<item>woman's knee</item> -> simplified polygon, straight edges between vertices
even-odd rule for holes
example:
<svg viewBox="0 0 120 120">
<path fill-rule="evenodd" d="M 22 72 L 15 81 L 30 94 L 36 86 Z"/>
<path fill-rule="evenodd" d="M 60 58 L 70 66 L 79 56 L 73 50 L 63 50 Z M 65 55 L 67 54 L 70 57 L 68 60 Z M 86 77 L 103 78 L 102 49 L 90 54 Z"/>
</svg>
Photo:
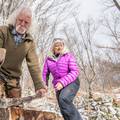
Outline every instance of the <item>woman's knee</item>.
<svg viewBox="0 0 120 120">
<path fill-rule="evenodd" d="M 63 106 L 69 103 L 70 102 L 68 97 L 61 95 L 59 97 L 59 104 L 63 105 Z"/>
</svg>

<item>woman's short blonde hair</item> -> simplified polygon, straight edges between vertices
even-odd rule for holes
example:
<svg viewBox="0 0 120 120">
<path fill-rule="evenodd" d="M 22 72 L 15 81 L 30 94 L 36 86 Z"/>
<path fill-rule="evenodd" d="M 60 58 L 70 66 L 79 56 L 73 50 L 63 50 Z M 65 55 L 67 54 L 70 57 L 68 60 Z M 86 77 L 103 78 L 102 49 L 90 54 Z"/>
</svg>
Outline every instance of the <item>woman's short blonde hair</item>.
<svg viewBox="0 0 120 120">
<path fill-rule="evenodd" d="M 58 42 L 60 42 L 64 44 L 64 40 L 61 38 L 54 38 L 52 43 L 53 45 Z"/>
</svg>

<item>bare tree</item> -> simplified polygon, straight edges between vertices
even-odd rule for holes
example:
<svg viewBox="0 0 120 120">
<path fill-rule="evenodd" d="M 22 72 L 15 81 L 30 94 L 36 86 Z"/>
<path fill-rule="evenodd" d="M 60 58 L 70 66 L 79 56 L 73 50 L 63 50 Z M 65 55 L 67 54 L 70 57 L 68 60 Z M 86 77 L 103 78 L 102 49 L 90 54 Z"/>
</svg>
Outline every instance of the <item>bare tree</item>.
<svg viewBox="0 0 120 120">
<path fill-rule="evenodd" d="M 102 44 L 102 46 L 98 45 L 95 46 L 99 48 L 102 49 L 100 48 L 105 49 L 110 51 L 105 53 L 108 53 L 106 54 L 109 59 L 111 54 L 112 56 L 113 54 L 114 52 L 114 57 L 113 55 L 111 59 L 113 58 L 114 59 L 116 57 L 118 58 L 117 61 L 114 60 L 112 61 L 118 62 L 120 61 L 119 55 L 120 49 L 120 31 L 119 29 L 120 25 L 120 21 L 119 23 L 120 19 L 120 16 L 118 15 L 112 15 L 110 19 L 105 17 L 104 18 L 103 25 L 103 29 L 104 29 L 107 31 L 101 34 L 103 34 L 108 37 L 106 38 L 109 39 L 109 42 L 110 40 L 112 45 L 107 46 L 103 46 Z"/>
<path fill-rule="evenodd" d="M 119 12 L 120 10 L 120 1 L 118 0 L 105 0 L 101 2 L 105 5 L 103 6 L 106 6 L 107 9 L 112 8 L 117 8 Z"/>
<path fill-rule="evenodd" d="M 120 5 L 118 1 L 116 0 L 112 0 L 114 4 L 117 8 L 120 12 Z"/>
<path fill-rule="evenodd" d="M 112 94 L 112 87 L 116 86 L 116 85 L 115 81 L 116 82 L 113 78 L 115 77 L 113 76 L 119 76 L 118 72 L 120 59 L 119 52 L 120 54 L 120 37 L 119 32 L 120 34 L 119 26 L 120 28 L 120 21 L 119 23 L 120 17 L 118 14 L 113 14 L 108 17 L 104 17 L 103 19 L 103 23 L 101 24 L 103 24 L 102 28 L 104 32 L 105 33 L 101 32 L 106 36 L 105 38 L 109 40 L 111 43 L 111 45 L 96 45 L 96 47 L 98 47 L 100 51 L 102 51 L 104 54 L 104 58 L 106 59 L 102 60 L 101 58 L 100 62 L 98 59 L 99 63 L 99 66 L 101 69 L 99 74 L 104 78 L 100 78 L 102 81 L 103 79 L 104 86 L 102 86 L 108 88 L 111 92 Z M 107 82 L 107 85 L 110 85 L 108 86 L 106 86 L 106 85 Z M 103 89 L 105 89 L 104 87 Z"/>
<path fill-rule="evenodd" d="M 68 40 L 69 40 L 68 43 L 70 44 L 68 44 L 71 51 L 73 51 L 76 55 L 78 59 L 79 63 L 81 69 L 84 74 L 84 77 L 88 84 L 89 99 L 90 98 L 92 97 L 92 84 L 94 81 L 96 77 L 95 66 L 95 55 L 93 50 L 93 46 L 94 36 L 97 30 L 97 27 L 92 19 L 88 19 L 88 21 L 86 22 L 80 22 L 76 16 L 75 18 L 76 25 L 77 27 L 78 33 L 77 35 L 75 34 L 76 30 L 71 30 L 67 31 L 67 29 L 64 29 L 65 34 Z"/>
<path fill-rule="evenodd" d="M 0 0 L 0 19 L 1 17 L 0 22 L 1 24 L 5 24 L 8 17 L 14 10 L 15 12 L 15 9 L 22 5 L 25 1 L 23 0 Z"/>
</svg>

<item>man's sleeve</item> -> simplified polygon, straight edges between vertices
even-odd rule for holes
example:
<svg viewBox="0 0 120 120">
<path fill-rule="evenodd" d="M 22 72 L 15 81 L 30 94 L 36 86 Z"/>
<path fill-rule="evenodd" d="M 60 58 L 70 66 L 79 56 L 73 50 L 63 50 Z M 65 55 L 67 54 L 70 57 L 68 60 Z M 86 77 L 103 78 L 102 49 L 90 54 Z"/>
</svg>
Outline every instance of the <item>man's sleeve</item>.
<svg viewBox="0 0 120 120">
<path fill-rule="evenodd" d="M 31 46 L 28 51 L 26 58 L 27 63 L 28 67 L 30 73 L 34 83 L 35 89 L 36 90 L 43 88 L 45 88 L 44 82 L 42 80 L 41 74 L 39 61 L 38 56 L 37 57 L 34 41 L 31 45 Z"/>
<path fill-rule="evenodd" d="M 48 82 L 50 73 L 47 62 L 47 57 L 46 59 L 43 67 L 42 76 L 42 77 L 48 87 Z"/>
<path fill-rule="evenodd" d="M 4 47 L 3 46 L 4 36 L 2 31 L 1 30 L 0 28 L 0 48 Z"/>
</svg>

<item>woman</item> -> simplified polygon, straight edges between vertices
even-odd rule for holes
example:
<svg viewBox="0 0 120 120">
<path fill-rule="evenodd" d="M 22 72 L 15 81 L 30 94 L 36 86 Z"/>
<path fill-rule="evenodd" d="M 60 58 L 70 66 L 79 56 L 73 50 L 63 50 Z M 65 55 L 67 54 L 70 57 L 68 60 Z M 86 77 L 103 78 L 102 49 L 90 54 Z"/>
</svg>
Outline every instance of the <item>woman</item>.
<svg viewBox="0 0 120 120">
<path fill-rule="evenodd" d="M 79 70 L 76 61 L 74 57 L 71 53 L 67 52 L 65 52 L 65 49 L 63 40 L 60 38 L 56 38 L 53 40 L 52 51 L 52 55 L 48 56 L 44 64 L 43 71 L 43 79 L 45 82 L 47 86 L 48 84 L 49 74 L 51 73 L 53 77 L 53 81 L 52 82 L 54 86 L 56 93 L 57 98 L 61 113 L 62 113 L 64 120 L 82 120 L 82 119 L 78 111 L 75 107 L 73 103 L 73 100 L 79 88 L 80 84 L 78 77 L 79 73 Z"/>
</svg>

